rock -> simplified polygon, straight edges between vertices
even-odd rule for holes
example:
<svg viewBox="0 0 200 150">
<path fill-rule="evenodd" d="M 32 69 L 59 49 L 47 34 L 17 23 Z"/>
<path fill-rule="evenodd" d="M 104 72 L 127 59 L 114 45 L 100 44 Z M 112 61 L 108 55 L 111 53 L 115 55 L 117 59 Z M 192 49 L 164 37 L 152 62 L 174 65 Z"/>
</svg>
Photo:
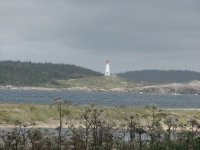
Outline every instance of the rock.
<svg viewBox="0 0 200 150">
<path fill-rule="evenodd" d="M 91 91 L 104 92 L 127 92 L 146 93 L 152 93 L 179 94 L 193 94 L 200 95 L 200 81 L 195 80 L 188 83 L 173 83 L 160 85 L 148 86 L 142 86 L 142 84 L 136 85 L 138 86 L 134 88 L 118 87 L 110 89 L 102 89 L 98 87 L 78 87 L 64 88 L 60 89 L 56 88 L 35 87 L 16 87 L 11 85 L 1 86 L 0 85 L 0 89 L 11 89 L 30 90 L 50 90 L 55 91 L 59 90 L 78 91 L 93 92 Z M 118 78 L 114 78 L 114 80 L 118 80 Z M 113 79 L 112 76 L 111 79 Z M 110 79 L 108 78 L 107 78 L 105 79 Z M 71 80 L 69 81 L 74 81 L 72 80 Z M 122 83 L 125 84 L 125 83 L 126 82 Z"/>
</svg>

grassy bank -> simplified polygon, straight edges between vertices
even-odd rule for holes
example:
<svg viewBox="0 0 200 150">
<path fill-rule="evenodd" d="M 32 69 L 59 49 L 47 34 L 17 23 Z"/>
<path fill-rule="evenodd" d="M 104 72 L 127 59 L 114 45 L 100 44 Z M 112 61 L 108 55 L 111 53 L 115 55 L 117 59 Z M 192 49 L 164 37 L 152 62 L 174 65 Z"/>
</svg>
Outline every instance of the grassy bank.
<svg viewBox="0 0 200 150">
<path fill-rule="evenodd" d="M 92 104 L 85 106 L 70 106 L 70 102 L 61 100 L 59 97 L 56 97 L 52 106 L 47 105 L 25 104 L 26 103 L 18 104 L 0 104 L 0 122 L 6 124 L 11 124 L 15 123 L 16 127 L 11 130 L 4 129 L 0 131 L 0 149 L 18 150 L 25 149 L 36 150 L 40 149 L 49 150 L 200 150 L 200 139 L 199 130 L 200 126 L 199 119 L 200 117 L 199 110 L 186 110 L 164 109 L 158 109 L 155 103 L 145 107 L 133 107 L 120 106 L 110 107 L 96 106 Z M 55 123 L 59 126 L 55 129 L 59 132 L 56 135 L 47 129 L 43 131 L 33 126 L 37 121 L 49 123 L 50 120 L 59 120 Z M 63 124 L 67 124 L 68 131 L 63 133 Z"/>
<path fill-rule="evenodd" d="M 23 121 L 27 121 L 31 123 L 38 121 L 42 122 L 47 123 L 51 120 L 59 120 L 59 115 L 57 107 L 53 105 L 36 104 L 20 103 L 16 104 L 12 103 L 1 103 L 0 106 L 0 124 L 14 124 L 16 120 L 23 122 Z M 132 114 L 136 114 L 140 117 L 141 117 L 147 114 L 150 114 L 152 112 L 144 107 L 125 106 L 123 105 L 121 106 L 110 107 L 100 106 L 93 106 L 96 108 L 103 111 L 103 117 L 106 119 L 113 119 L 122 122 Z M 159 110 L 158 118 L 163 119 L 165 119 L 168 115 L 172 115 L 176 116 L 179 120 L 179 122 L 184 123 L 188 121 L 186 120 L 195 119 L 200 120 L 200 111 L 198 110 L 186 109 L 159 109 L 158 112 Z M 74 119 L 79 118 L 82 114 L 82 110 L 87 106 L 69 106 L 67 109 L 69 110 L 69 114 L 67 116 L 68 119 Z M 64 110 L 66 106 L 63 106 Z"/>
<path fill-rule="evenodd" d="M 83 87 L 94 88 L 109 89 L 119 87 L 131 87 L 132 82 L 127 82 L 127 81 L 119 77 L 108 77 L 102 76 L 100 77 L 87 77 L 75 79 L 65 80 L 58 80 L 56 81 L 60 84 L 57 86 L 70 87 Z"/>
<path fill-rule="evenodd" d="M 56 84 L 52 84 L 51 82 L 44 84 L 41 85 L 41 87 L 57 88 L 61 88 L 78 87 L 83 87 L 105 89 L 109 89 L 121 87 L 128 88 L 140 87 L 152 85 L 160 85 L 160 83 L 148 83 L 136 82 L 128 81 L 120 77 L 116 76 L 110 76 L 108 77 L 102 76 L 98 77 L 86 77 L 74 79 L 65 80 L 65 79 L 60 80 L 56 80 Z"/>
</svg>

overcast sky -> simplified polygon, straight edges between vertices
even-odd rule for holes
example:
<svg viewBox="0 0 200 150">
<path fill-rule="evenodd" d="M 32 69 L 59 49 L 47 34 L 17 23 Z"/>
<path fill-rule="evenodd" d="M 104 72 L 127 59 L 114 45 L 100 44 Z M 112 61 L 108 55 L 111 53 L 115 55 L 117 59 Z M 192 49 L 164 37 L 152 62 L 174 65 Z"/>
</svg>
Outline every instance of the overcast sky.
<svg viewBox="0 0 200 150">
<path fill-rule="evenodd" d="M 110 60 L 111 73 L 148 69 L 154 69 L 169 70 L 173 69 L 182 70 L 200 71 L 200 0 L 104 0 L 29 0 L 23 1 L 17 0 L 0 0 L 0 60 L 16 60 L 38 62 L 47 62 L 73 64 L 104 73 L 106 60 Z"/>
</svg>

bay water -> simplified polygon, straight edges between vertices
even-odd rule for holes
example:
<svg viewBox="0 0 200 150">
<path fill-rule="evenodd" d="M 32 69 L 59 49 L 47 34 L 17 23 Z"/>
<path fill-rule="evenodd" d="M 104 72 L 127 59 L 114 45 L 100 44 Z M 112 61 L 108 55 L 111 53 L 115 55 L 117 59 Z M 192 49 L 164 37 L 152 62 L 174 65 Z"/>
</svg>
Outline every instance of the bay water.
<svg viewBox="0 0 200 150">
<path fill-rule="evenodd" d="M 133 93 L 129 93 L 107 92 L 94 92 L 72 91 L 59 91 L 37 90 L 10 90 L 0 89 L 0 103 L 25 103 L 46 104 L 50 104 L 53 102 L 53 98 L 59 96 L 61 99 L 66 100 L 71 100 L 72 104 L 85 105 L 93 103 L 97 105 L 108 106 L 145 106 L 149 105 L 153 103 L 157 104 L 159 108 L 200 108 L 200 95 L 183 95 L 161 94 L 155 94 Z"/>
</svg>

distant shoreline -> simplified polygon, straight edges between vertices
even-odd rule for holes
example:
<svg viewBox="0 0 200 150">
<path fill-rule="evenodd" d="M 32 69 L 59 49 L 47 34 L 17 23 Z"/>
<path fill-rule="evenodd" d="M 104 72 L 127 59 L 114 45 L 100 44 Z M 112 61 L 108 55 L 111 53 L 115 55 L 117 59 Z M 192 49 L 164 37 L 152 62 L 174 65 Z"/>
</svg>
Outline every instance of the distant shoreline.
<svg viewBox="0 0 200 150">
<path fill-rule="evenodd" d="M 143 93 L 162 94 L 186 94 L 200 95 L 200 81 L 196 81 L 198 80 L 187 83 L 172 83 L 160 85 L 144 86 L 138 86 L 131 88 L 122 87 L 118 87 L 110 89 L 105 89 L 97 87 L 85 87 L 87 86 L 79 87 L 61 88 L 57 88 L 39 87 L 19 87 L 11 85 L 1 86 L 0 85 L 0 89 L 20 90 L 37 90 L 56 91 L 61 91 L 59 90 L 66 91 L 76 91 L 95 92 L 113 92 L 132 93 Z"/>
</svg>

